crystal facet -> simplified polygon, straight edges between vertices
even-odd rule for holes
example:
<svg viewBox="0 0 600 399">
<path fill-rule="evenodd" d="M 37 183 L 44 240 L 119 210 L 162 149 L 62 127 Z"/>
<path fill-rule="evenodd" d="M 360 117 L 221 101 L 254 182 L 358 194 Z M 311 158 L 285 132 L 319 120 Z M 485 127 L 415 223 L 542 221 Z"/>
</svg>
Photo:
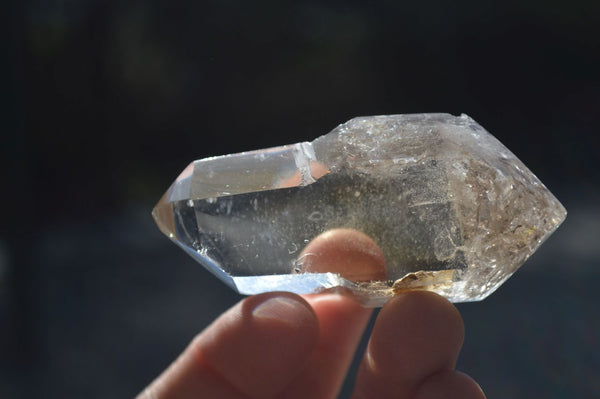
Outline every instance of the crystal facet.
<svg viewBox="0 0 600 399">
<path fill-rule="evenodd" d="M 313 141 L 269 149 L 210 158 L 193 162 L 179 176 L 154 209 L 153 215 L 161 231 L 232 288 L 245 295 L 278 290 L 307 294 L 335 288 L 354 296 L 366 306 L 379 306 L 399 292 L 415 289 L 432 290 L 455 302 L 482 300 L 513 274 L 566 217 L 565 209 L 540 181 L 504 146 L 470 117 L 445 114 L 414 114 L 354 118 Z M 353 273 L 322 267 L 317 271 L 307 266 L 312 254 L 304 250 L 317 236 L 336 229 L 355 230 L 381 250 L 385 272 L 374 279 L 360 275 L 360 266 L 353 266 Z"/>
</svg>

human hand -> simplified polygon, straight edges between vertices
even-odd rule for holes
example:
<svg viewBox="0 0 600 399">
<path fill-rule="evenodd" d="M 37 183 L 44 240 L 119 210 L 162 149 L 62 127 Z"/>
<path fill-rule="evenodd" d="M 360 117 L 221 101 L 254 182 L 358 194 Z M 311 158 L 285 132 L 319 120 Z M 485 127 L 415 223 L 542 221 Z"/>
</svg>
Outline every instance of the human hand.
<svg viewBox="0 0 600 399">
<path fill-rule="evenodd" d="M 372 311 L 364 308 L 347 296 L 332 294 L 301 296 L 289 293 L 267 293 L 246 298 L 225 313 L 198 335 L 173 364 L 139 395 L 138 399 L 204 398 L 336 398 Z M 431 292 L 413 291 L 399 294 L 389 300 L 379 313 L 357 376 L 353 398 L 397 398 L 428 399 L 447 398 L 480 399 L 485 397 L 478 385 L 469 376 L 454 370 L 464 336 L 463 322 L 458 311 L 449 301 Z M 347 246 L 347 232 L 332 235 L 307 247 L 311 252 L 316 251 L 331 267 L 331 262 L 350 262 L 354 259 L 379 274 L 382 266 L 375 250 L 366 251 L 373 257 L 366 256 L 360 245 Z M 360 236 L 351 236 L 355 243 L 365 244 Z"/>
</svg>

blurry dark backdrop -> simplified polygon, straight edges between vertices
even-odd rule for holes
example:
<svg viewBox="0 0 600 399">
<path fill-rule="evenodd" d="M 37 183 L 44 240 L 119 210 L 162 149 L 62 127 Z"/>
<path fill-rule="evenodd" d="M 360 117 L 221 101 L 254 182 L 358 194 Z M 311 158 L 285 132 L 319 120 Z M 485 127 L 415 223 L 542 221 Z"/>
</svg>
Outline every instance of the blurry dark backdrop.
<svg viewBox="0 0 600 399">
<path fill-rule="evenodd" d="M 10 2 L 3 36 L 6 40 L 2 126 L 2 221 L 0 225 L 0 398 L 77 397 L 131 397 L 171 362 L 196 333 L 239 298 L 160 234 L 150 218 L 151 208 L 176 176 L 193 159 L 308 140 L 357 115 L 430 112 L 467 113 L 494 134 L 526 163 L 569 209 L 567 221 L 527 264 L 494 295 L 480 303 L 458 305 L 465 318 L 467 336 L 459 367 L 476 378 L 491 397 L 600 398 L 600 269 L 600 180 L 598 155 L 600 111 L 600 1 L 443 1 L 321 2 L 243 1 L 28 0 Z"/>
</svg>

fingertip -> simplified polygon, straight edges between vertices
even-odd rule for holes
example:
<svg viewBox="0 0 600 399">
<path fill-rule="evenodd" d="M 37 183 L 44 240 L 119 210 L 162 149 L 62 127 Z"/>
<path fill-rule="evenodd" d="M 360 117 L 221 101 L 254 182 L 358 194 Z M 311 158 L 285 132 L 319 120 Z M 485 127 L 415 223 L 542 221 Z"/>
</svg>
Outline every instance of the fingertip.
<svg viewBox="0 0 600 399">
<path fill-rule="evenodd" d="M 380 398 L 409 396 L 427 376 L 446 370 L 450 370 L 454 368 L 464 337 L 464 327 L 461 316 L 455 307 L 444 298 L 434 293 L 425 291 L 411 291 L 400 294 L 388 301 L 379 314 L 357 379 L 355 397 L 369 397 L 369 392 L 375 392 Z"/>
<path fill-rule="evenodd" d="M 247 298 L 222 316 L 196 339 L 197 351 L 203 362 L 239 391 L 253 397 L 267 397 L 280 391 L 293 380 L 307 361 L 317 344 L 319 332 L 318 320 L 310 305 L 300 296 L 289 293 L 268 293 Z"/>
<path fill-rule="evenodd" d="M 281 397 L 290 398 L 335 398 L 345 378 L 358 344 L 371 314 L 373 309 L 366 308 L 357 303 L 353 298 L 335 293 L 323 293 L 315 295 L 306 296 L 319 320 L 320 338 L 318 345 L 306 366 L 292 384 L 286 388 Z"/>
<path fill-rule="evenodd" d="M 413 399 L 485 399 L 486 397 L 482 389 L 476 381 L 466 374 L 458 371 L 445 371 L 429 377 L 420 385 Z"/>
<path fill-rule="evenodd" d="M 346 228 L 338 228 L 324 232 L 313 239 L 303 250 L 299 258 L 300 272 L 305 273 L 336 273 L 352 282 L 387 280 L 387 271 L 385 263 L 385 258 L 381 249 L 369 236 L 357 230 Z"/>
<path fill-rule="evenodd" d="M 424 291 L 412 291 L 397 295 L 389 301 L 382 309 L 378 317 L 368 349 L 375 363 L 381 363 L 381 368 L 387 368 L 397 362 L 399 358 L 406 359 L 413 359 L 414 363 L 422 365 L 423 369 L 435 366 L 453 368 L 464 339 L 464 325 L 460 313 L 448 300 L 432 292 Z M 407 361 L 402 363 L 410 367 L 411 374 L 415 374 L 415 368 Z"/>
</svg>

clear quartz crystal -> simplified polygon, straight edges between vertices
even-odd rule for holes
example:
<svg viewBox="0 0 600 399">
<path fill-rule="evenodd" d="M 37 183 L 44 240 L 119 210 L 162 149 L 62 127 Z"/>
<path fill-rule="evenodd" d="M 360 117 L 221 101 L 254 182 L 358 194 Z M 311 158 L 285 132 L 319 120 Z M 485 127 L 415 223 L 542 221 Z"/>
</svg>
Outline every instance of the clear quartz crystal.
<svg viewBox="0 0 600 399">
<path fill-rule="evenodd" d="M 504 146 L 470 117 L 445 114 L 414 114 L 354 118 L 315 140 L 269 149 L 204 159 L 193 162 L 180 175 L 155 207 L 153 215 L 162 232 L 228 285 L 243 295 L 280 290 L 306 294 L 335 289 L 353 296 L 366 306 L 379 306 L 399 292 L 415 289 L 433 290 L 454 302 L 475 301 L 487 297 L 517 270 L 566 217 L 565 209 L 540 181 Z M 385 258 L 386 279 L 374 281 L 351 281 L 338 271 L 302 272 L 302 249 L 321 233 L 338 228 L 354 229 L 366 234 L 379 246 Z"/>
</svg>

